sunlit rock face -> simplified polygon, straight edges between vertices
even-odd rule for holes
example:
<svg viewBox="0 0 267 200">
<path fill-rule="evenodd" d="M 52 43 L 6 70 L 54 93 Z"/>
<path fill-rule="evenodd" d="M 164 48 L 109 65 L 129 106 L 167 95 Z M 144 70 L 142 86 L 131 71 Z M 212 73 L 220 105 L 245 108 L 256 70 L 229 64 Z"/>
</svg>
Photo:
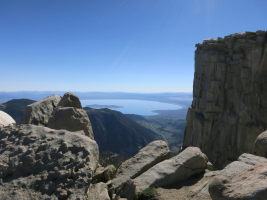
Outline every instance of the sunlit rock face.
<svg viewBox="0 0 267 200">
<path fill-rule="evenodd" d="M 22 120 L 23 124 L 29 124 L 46 126 L 47 127 L 58 130 L 62 129 L 75 132 L 81 131 L 92 139 L 94 139 L 94 136 L 91 124 L 86 112 L 82 109 L 80 101 L 78 97 L 73 94 L 69 93 L 65 93 L 63 97 L 57 95 L 53 95 L 39 101 L 31 104 L 26 107 L 26 111 Z"/>
<path fill-rule="evenodd" d="M 93 174 L 98 164 L 98 146 L 96 142 L 88 137 L 79 133 L 62 130 L 55 130 L 43 126 L 29 125 L 22 125 L 18 126 L 14 126 L 0 127 L 0 191 L 0 200 L 44 200 L 75 199 L 86 200 L 85 194 L 92 180 Z"/>
<path fill-rule="evenodd" d="M 222 38 L 207 40 L 200 44 L 196 44 L 195 59 L 195 69 L 193 95 L 193 100 L 192 105 L 188 112 L 187 119 L 187 124 L 184 139 L 184 147 L 191 146 L 199 146 L 203 151 L 215 165 L 220 167 L 235 159 L 244 152 L 252 152 L 255 139 L 262 131 L 266 130 L 267 124 L 267 31 L 258 31 L 256 32 L 248 32 L 240 34 L 233 34 Z"/>
</svg>

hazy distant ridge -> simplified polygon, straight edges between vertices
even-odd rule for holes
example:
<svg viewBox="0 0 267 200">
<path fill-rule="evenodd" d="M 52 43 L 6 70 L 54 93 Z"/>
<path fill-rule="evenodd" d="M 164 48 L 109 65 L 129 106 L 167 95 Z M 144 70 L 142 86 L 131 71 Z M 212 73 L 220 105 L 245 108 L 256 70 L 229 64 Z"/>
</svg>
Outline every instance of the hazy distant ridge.
<svg viewBox="0 0 267 200">
<path fill-rule="evenodd" d="M 146 100 L 162 102 L 188 106 L 189 105 L 191 104 L 192 98 L 192 94 L 190 93 L 175 92 L 171 93 L 172 92 L 166 93 L 137 93 L 117 92 L 72 92 L 75 94 L 82 100 L 89 99 L 127 99 Z M 0 103 L 2 103 L 12 99 L 19 99 L 24 98 L 36 100 L 39 100 L 45 97 L 54 94 L 64 95 L 64 91 L 21 91 L 19 92 L 0 92 Z"/>
</svg>

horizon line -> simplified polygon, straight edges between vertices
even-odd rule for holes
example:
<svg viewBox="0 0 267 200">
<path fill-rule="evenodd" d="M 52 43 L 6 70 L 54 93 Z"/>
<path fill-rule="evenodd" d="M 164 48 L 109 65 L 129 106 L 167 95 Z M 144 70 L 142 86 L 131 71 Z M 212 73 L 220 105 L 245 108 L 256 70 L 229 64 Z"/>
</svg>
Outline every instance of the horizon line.
<svg viewBox="0 0 267 200">
<path fill-rule="evenodd" d="M 66 90 L 23 90 L 5 91 L 1 91 L 0 89 L 0 93 L 9 93 L 26 92 L 64 92 L 83 93 L 133 93 L 148 94 L 152 94 L 169 93 L 193 93 L 193 91 L 166 91 L 152 92 L 134 91 L 84 91 Z"/>
</svg>

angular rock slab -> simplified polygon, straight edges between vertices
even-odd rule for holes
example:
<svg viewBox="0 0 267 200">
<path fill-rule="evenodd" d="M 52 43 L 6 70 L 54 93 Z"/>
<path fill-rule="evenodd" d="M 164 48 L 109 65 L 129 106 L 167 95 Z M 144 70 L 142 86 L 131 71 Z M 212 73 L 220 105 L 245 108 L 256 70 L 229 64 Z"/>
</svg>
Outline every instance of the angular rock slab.
<svg viewBox="0 0 267 200">
<path fill-rule="evenodd" d="M 188 147 L 182 152 L 176 156 L 167 160 L 161 162 L 151 168 L 133 180 L 136 187 L 136 193 L 139 193 L 150 187 L 163 187 L 172 185 L 186 180 L 192 176 L 200 173 L 204 172 L 207 167 L 208 160 L 205 154 L 202 153 L 199 148 L 195 147 Z"/>
<path fill-rule="evenodd" d="M 75 132 L 78 131 L 83 131 L 85 135 L 90 137 L 92 139 L 94 138 L 93 133 L 92 127 L 90 121 L 86 112 L 82 109 L 77 108 L 73 107 L 57 107 L 54 111 L 51 118 L 50 118 L 47 126 L 50 128 L 56 129 L 58 130 L 62 129 Z"/>
<path fill-rule="evenodd" d="M 231 163 L 222 170 L 211 182 L 209 186 L 209 191 L 210 195 L 213 200 L 225 200 L 223 199 L 232 200 L 263 200 L 267 199 L 267 159 L 250 154 L 242 154 L 237 161 Z"/>
<path fill-rule="evenodd" d="M 265 131 L 259 135 L 256 140 L 254 146 L 254 154 L 259 156 L 266 157 L 267 157 L 267 131 Z"/>
<path fill-rule="evenodd" d="M 122 163 L 122 165 L 118 168 L 116 177 L 112 181 L 115 188 L 117 188 L 124 183 L 130 179 L 133 179 L 137 177 L 144 172 L 158 163 L 170 157 L 170 152 L 167 143 L 164 141 L 158 140 L 150 143 L 139 151 L 136 155 Z"/>
<path fill-rule="evenodd" d="M 8 126 L 14 124 L 16 124 L 15 120 L 9 115 L 6 113 L 2 111 L 0 111 L 0 127 L 3 126 Z"/>
<path fill-rule="evenodd" d="M 39 200 L 50 199 L 54 200 L 63 199 L 85 199 L 88 187 L 91 182 L 93 173 L 97 167 L 99 154 L 98 150 L 98 146 L 95 141 L 86 136 L 72 132 L 60 130 L 54 130 L 42 126 L 28 125 L 23 125 L 19 126 L 13 126 L 0 128 L 0 200 L 17 200 L 26 199 Z"/>
<path fill-rule="evenodd" d="M 58 95 L 52 95 L 40 101 L 34 103 L 27 106 L 26 109 L 22 122 L 24 124 L 42 125 L 45 126 L 48 124 L 49 119 L 51 116 L 54 110 L 60 101 L 61 99 L 62 98 Z"/>
<path fill-rule="evenodd" d="M 79 98 L 75 95 L 71 93 L 65 93 L 58 105 L 58 106 L 63 107 L 69 107 L 82 108 Z"/>
<path fill-rule="evenodd" d="M 101 182 L 99 183 L 90 185 L 90 186 L 87 193 L 88 197 L 87 200 L 110 200 L 110 198 L 108 192 L 107 185 L 105 183 Z"/>
</svg>

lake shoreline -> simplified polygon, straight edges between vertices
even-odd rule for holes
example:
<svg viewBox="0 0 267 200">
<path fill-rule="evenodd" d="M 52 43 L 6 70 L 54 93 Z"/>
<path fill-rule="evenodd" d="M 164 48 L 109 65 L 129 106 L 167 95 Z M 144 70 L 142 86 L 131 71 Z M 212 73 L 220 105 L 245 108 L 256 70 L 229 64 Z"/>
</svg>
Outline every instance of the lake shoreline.
<svg viewBox="0 0 267 200">
<path fill-rule="evenodd" d="M 81 100 L 83 107 L 90 107 L 96 109 L 106 108 L 121 112 L 124 114 L 133 114 L 145 116 L 150 116 L 157 115 L 158 111 L 159 112 L 170 110 L 177 110 L 181 109 L 185 106 L 184 105 L 180 105 L 169 103 L 158 102 L 158 101 L 145 100 L 121 99 L 91 99 L 87 100 Z"/>
</svg>

